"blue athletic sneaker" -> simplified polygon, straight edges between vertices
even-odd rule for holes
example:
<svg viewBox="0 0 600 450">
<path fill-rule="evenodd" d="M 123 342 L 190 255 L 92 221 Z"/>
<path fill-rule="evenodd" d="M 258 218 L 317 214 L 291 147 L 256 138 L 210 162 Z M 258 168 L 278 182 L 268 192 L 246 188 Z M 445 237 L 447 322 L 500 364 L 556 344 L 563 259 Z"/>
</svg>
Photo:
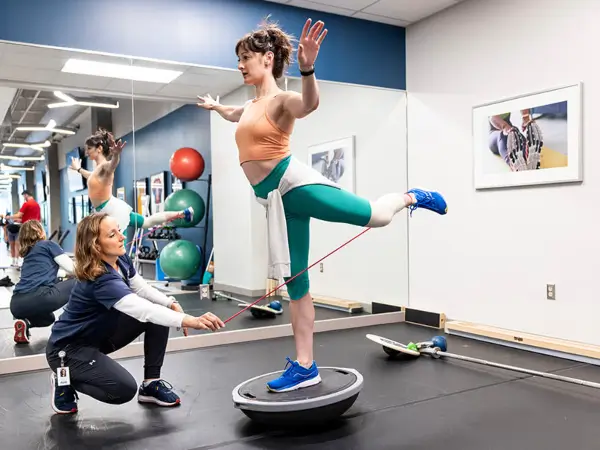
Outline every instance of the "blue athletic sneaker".
<svg viewBox="0 0 600 450">
<path fill-rule="evenodd" d="M 161 406 L 175 406 L 181 403 L 180 397 L 173 391 L 173 386 L 163 380 L 155 380 L 146 385 L 143 382 L 140 386 L 138 393 L 138 402 L 143 403 L 154 403 Z"/>
<path fill-rule="evenodd" d="M 189 207 L 184 210 L 183 211 L 184 217 L 184 221 L 187 222 L 191 222 L 193 219 L 194 215 L 194 211 L 192 207 Z"/>
<path fill-rule="evenodd" d="M 56 373 L 51 373 L 51 406 L 54 411 L 59 414 L 69 414 L 76 413 L 78 410 L 77 404 L 78 396 L 74 388 L 70 386 L 58 386 L 57 384 Z"/>
<path fill-rule="evenodd" d="M 446 215 L 448 208 L 445 200 L 440 193 L 433 191 L 428 191 L 420 189 L 411 189 L 406 193 L 415 195 L 417 203 L 409 206 L 411 216 L 412 216 L 412 212 L 418 208 L 424 208 L 442 215 Z"/>
<path fill-rule="evenodd" d="M 300 365 L 297 361 L 292 361 L 288 356 L 287 359 L 286 369 L 280 377 L 268 382 L 267 385 L 268 390 L 275 392 L 285 392 L 315 385 L 321 382 L 321 378 L 316 364 L 313 360 L 312 366 L 308 369 Z"/>
</svg>

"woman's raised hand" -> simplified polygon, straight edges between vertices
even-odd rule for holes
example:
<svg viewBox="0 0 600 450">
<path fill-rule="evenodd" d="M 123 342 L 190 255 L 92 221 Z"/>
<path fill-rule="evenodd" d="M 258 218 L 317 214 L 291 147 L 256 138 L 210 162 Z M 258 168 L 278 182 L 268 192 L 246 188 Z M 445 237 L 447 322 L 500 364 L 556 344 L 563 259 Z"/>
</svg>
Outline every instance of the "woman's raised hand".
<svg viewBox="0 0 600 450">
<path fill-rule="evenodd" d="M 317 58 L 320 46 L 328 32 L 328 30 L 324 28 L 324 21 L 318 21 L 311 27 L 312 20 L 308 19 L 303 28 L 301 36 L 299 40 L 298 53 L 297 58 L 300 69 L 304 71 L 310 70 L 314 64 Z"/>
</svg>

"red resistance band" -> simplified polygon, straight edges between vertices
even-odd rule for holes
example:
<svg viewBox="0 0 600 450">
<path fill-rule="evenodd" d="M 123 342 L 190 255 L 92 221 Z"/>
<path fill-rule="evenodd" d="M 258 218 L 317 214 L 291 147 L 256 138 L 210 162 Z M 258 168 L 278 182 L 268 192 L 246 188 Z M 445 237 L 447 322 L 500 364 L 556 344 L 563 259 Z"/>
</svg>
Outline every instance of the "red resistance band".
<svg viewBox="0 0 600 450">
<path fill-rule="evenodd" d="M 267 293 L 262 297 L 252 303 L 249 304 L 238 312 L 224 321 L 225 324 L 229 322 L 239 315 L 264 299 L 271 295 L 271 294 L 287 284 L 306 271 L 310 269 L 327 258 L 353 241 L 371 229 L 372 228 L 366 228 L 355 236 L 326 255 L 309 266 L 297 274 L 290 278 L 285 282 L 281 284 Z M 152 233 L 155 228 L 161 228 L 161 225 L 149 229 L 151 230 L 140 237 L 142 238 Z M 167 223 L 177 219 L 172 219 L 166 222 Z M 132 241 L 128 244 L 131 244 L 135 241 Z"/>
<path fill-rule="evenodd" d="M 243 309 L 224 321 L 224 323 L 228 323 L 234 318 L 254 305 L 267 297 L 303 273 L 333 254 L 353 241 L 371 229 L 372 228 L 367 228 L 343 244 L 332 251 L 303 270 L 283 283 L 272 290 L 259 299 L 243 308 Z"/>
</svg>

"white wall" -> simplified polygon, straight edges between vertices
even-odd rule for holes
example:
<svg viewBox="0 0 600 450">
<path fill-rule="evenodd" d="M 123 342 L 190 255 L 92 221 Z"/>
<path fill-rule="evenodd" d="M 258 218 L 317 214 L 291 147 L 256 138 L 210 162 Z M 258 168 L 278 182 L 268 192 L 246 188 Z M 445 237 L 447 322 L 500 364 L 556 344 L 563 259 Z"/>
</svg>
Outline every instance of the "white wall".
<svg viewBox="0 0 600 450">
<path fill-rule="evenodd" d="M 308 146 L 355 135 L 355 194 L 372 200 L 391 192 L 403 192 L 407 191 L 406 172 L 406 98 L 404 92 L 376 88 L 329 83 L 320 83 L 320 107 L 306 118 L 297 121 L 291 143 L 292 152 L 300 161 L 308 163 Z M 395 305 L 407 305 L 407 213 L 402 211 L 388 227 L 371 230 L 324 260 L 322 274 L 319 270 L 319 264 L 310 270 L 311 288 L 313 295 L 338 298 L 369 303 L 374 301 Z M 311 225 L 310 265 L 361 232 L 362 228 L 346 224 L 325 222 L 312 219 Z M 301 92 L 301 81 L 294 80 L 289 83 L 288 89 Z"/>
<path fill-rule="evenodd" d="M 158 101 L 135 100 L 133 107 L 131 99 L 119 99 L 120 108 L 113 111 L 113 134 L 118 137 L 124 136 L 134 130 L 139 130 L 165 116 L 184 105 L 183 103 L 178 103 Z"/>
<path fill-rule="evenodd" d="M 211 155 L 213 179 L 212 184 L 213 232 L 213 240 L 215 264 L 215 284 L 222 285 L 248 291 L 264 289 L 267 274 L 266 267 L 266 241 L 264 208 L 255 201 L 252 189 L 240 168 L 235 137 L 236 124 L 224 120 L 217 113 L 211 112 Z M 252 97 L 253 93 L 249 88 L 243 87 L 220 99 L 221 104 L 240 105 Z"/>
<path fill-rule="evenodd" d="M 406 192 L 406 116 L 405 93 L 396 91 L 331 83 L 320 83 L 321 99 L 319 109 L 308 117 L 297 121 L 291 143 L 293 155 L 306 163 L 308 146 L 346 137 L 355 134 L 356 138 L 356 194 L 373 199 L 390 192 Z M 252 289 L 264 289 L 266 273 L 265 220 L 264 210 L 256 201 L 239 165 L 234 136 L 235 124 L 226 122 L 213 113 L 211 124 L 213 175 L 215 266 L 215 282 Z M 372 230 L 325 260 L 323 274 L 316 265 L 310 272 L 312 294 L 367 303 L 373 301 L 402 305 L 407 303 L 407 216 L 403 212 L 385 229 Z M 313 220 L 311 227 L 310 265 L 362 231 L 359 227 Z M 252 97 L 252 92 L 241 88 L 234 95 L 221 99 L 224 104 L 241 103 Z M 291 90 L 301 91 L 299 81 L 292 80 L 287 87 Z"/>
<path fill-rule="evenodd" d="M 407 29 L 407 63 L 409 183 L 423 185 L 443 191 L 449 203 L 449 214 L 443 218 L 416 212 L 410 224 L 410 290 L 412 307 L 444 312 L 453 318 L 568 339 L 600 344 L 596 321 L 600 308 L 594 283 L 598 275 L 598 192 L 600 188 L 600 154 L 594 150 L 595 123 L 600 111 L 600 65 L 590 51 L 590 43 L 600 41 L 600 10 L 596 1 L 507 0 L 500 4 L 492 0 L 469 0 Z M 473 187 L 471 127 L 471 109 L 474 105 L 570 83 L 584 81 L 584 183 L 580 185 L 551 186 L 476 192 Z M 557 301 L 546 301 L 546 283 L 556 283 Z"/>
</svg>

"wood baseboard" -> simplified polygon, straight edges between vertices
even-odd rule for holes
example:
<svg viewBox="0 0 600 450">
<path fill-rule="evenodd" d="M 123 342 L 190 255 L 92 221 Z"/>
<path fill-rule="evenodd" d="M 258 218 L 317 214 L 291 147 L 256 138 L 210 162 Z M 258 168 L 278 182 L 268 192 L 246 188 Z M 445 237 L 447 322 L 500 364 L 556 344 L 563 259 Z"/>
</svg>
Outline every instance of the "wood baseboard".
<svg viewBox="0 0 600 450">
<path fill-rule="evenodd" d="M 475 323 L 459 321 L 448 321 L 446 324 L 446 331 L 450 334 L 476 338 L 478 337 L 505 343 L 509 344 L 514 347 L 520 347 L 524 349 L 535 350 L 542 350 L 554 352 L 559 356 L 567 357 L 571 355 L 600 360 L 600 346 L 593 345 L 574 341 L 565 340 L 528 333 Z"/>
<path fill-rule="evenodd" d="M 318 306 L 327 307 L 338 310 L 344 311 L 350 313 L 357 313 L 363 311 L 363 305 L 359 302 L 345 300 L 326 297 L 317 296 L 313 296 L 313 303 Z M 286 300 L 290 300 L 288 294 L 282 292 L 281 297 Z"/>
</svg>

